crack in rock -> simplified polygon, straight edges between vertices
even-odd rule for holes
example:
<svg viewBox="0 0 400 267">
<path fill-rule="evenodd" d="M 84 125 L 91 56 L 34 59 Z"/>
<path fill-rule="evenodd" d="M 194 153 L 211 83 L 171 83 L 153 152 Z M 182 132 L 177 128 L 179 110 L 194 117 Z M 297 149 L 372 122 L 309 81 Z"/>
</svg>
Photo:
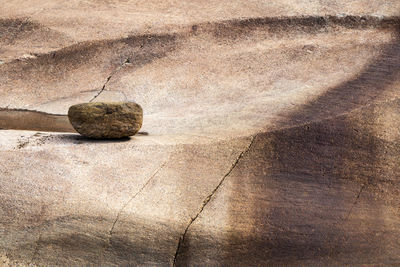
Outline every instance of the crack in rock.
<svg viewBox="0 0 400 267">
<path fill-rule="evenodd" d="M 33 265 L 36 258 L 39 254 L 39 250 L 40 242 L 42 242 L 42 232 L 40 232 L 38 239 L 35 246 L 34 252 L 30 261 L 28 264 L 28 266 L 29 266 Z"/>
<path fill-rule="evenodd" d="M 217 185 L 211 193 L 203 200 L 202 205 L 196 215 L 192 218 L 191 219 L 189 223 L 185 229 L 183 234 L 179 237 L 179 239 L 176 251 L 174 257 L 173 262 L 173 266 L 177 266 L 176 263 L 181 247 L 185 240 L 185 238 L 190 227 L 199 216 L 202 212 L 208 203 L 209 203 L 216 192 L 218 190 L 225 180 L 232 172 L 237 165 L 240 160 L 250 149 L 254 142 L 254 141 L 258 134 L 254 135 L 253 135 L 250 141 L 248 146 L 242 151 L 231 166 L 227 173 L 225 174 Z"/>
<path fill-rule="evenodd" d="M 124 62 L 111 73 L 107 78 L 105 82 L 100 90 L 89 102 L 91 102 L 93 101 L 102 94 L 103 91 L 105 90 L 106 86 L 113 76 L 121 70 L 125 65 L 130 63 L 130 61 L 128 57 Z"/>
<path fill-rule="evenodd" d="M 360 196 L 362 192 L 365 188 L 367 185 L 368 184 L 363 184 L 360 189 L 357 195 L 355 200 L 352 205 L 347 215 L 344 220 L 345 221 L 347 221 L 351 214 L 353 210 L 353 209 L 357 203 Z"/>
<path fill-rule="evenodd" d="M 111 236 L 112 234 L 116 224 L 125 208 L 136 198 L 136 196 L 140 194 L 144 189 L 155 177 L 163 168 L 167 163 L 169 159 L 169 157 L 165 162 L 160 165 L 157 169 L 150 177 L 142 187 L 125 203 L 120 210 L 117 215 L 109 231 L 109 235 Z"/>
<path fill-rule="evenodd" d="M 28 266 L 36 266 L 34 263 L 35 260 L 39 254 L 40 244 L 41 241 L 42 243 L 43 230 L 40 230 L 38 238 L 36 242 L 34 251 L 31 259 L 28 264 Z M 46 210 L 48 206 L 46 205 L 42 205 L 41 208 L 39 215 L 40 220 L 44 221 L 43 220 L 43 218 L 45 214 Z"/>
</svg>

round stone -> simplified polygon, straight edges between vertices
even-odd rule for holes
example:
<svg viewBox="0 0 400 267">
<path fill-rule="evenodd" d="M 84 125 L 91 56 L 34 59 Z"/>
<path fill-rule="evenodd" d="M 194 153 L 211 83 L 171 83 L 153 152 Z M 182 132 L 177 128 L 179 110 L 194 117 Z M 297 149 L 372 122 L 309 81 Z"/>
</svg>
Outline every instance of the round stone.
<svg viewBox="0 0 400 267">
<path fill-rule="evenodd" d="M 69 121 L 77 132 L 84 136 L 97 139 L 108 139 L 128 137 L 136 134 L 142 126 L 143 118 L 143 111 L 140 105 L 132 102 L 94 102 L 92 103 L 85 103 L 74 105 L 69 108 L 68 115 Z"/>
</svg>

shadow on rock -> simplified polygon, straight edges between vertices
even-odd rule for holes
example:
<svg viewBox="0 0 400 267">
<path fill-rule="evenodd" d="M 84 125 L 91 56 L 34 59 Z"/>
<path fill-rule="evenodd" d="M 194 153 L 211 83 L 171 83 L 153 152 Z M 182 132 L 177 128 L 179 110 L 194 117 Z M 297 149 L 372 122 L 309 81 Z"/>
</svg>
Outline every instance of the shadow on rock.
<svg viewBox="0 0 400 267">
<path fill-rule="evenodd" d="M 54 143 L 58 143 L 60 142 L 68 144 L 75 144 L 73 145 L 79 144 L 88 143 L 86 144 L 113 143 L 118 143 L 131 141 L 132 137 L 126 137 L 115 139 L 96 139 L 90 138 L 77 134 L 60 134 L 58 135 L 52 135 L 47 137 L 46 143 L 48 144 L 53 142 Z"/>
</svg>

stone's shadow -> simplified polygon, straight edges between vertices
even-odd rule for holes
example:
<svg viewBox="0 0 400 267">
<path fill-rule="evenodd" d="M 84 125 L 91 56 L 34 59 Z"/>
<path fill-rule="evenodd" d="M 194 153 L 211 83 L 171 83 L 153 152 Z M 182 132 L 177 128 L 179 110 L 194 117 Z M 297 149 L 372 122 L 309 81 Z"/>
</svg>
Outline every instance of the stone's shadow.
<svg viewBox="0 0 400 267">
<path fill-rule="evenodd" d="M 135 139 L 136 136 L 148 136 L 149 134 L 148 132 L 142 131 L 143 132 L 139 132 L 134 136 L 121 138 L 111 139 L 95 139 L 86 137 L 76 133 L 64 134 L 56 134 L 46 135 L 42 137 L 41 138 L 41 144 L 45 143 L 48 144 L 70 144 L 75 145 L 84 144 L 98 144 L 117 143 L 121 143 L 128 142 Z"/>
<path fill-rule="evenodd" d="M 77 134 L 62 134 L 60 135 L 54 135 L 50 136 L 53 138 L 48 138 L 48 140 L 46 140 L 46 143 L 49 143 L 50 140 L 59 140 L 63 142 L 63 143 L 74 144 L 91 143 L 95 144 L 102 143 L 119 143 L 131 141 L 132 137 L 127 137 L 115 139 L 96 139 L 90 138 Z"/>
</svg>

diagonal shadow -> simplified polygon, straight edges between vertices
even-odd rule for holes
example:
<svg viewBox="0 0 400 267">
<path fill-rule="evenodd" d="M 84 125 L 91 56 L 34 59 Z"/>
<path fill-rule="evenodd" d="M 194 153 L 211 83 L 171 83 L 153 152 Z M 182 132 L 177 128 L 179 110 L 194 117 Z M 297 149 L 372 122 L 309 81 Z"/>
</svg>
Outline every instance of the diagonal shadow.
<svg viewBox="0 0 400 267">
<path fill-rule="evenodd" d="M 400 19 L 394 21 L 395 29 L 395 39 L 384 47 L 380 56 L 364 69 L 356 78 L 331 89 L 314 101 L 304 105 L 294 113 L 284 118 L 278 125 L 285 126 L 290 126 L 307 122 L 324 119 L 343 114 L 365 105 L 372 103 L 378 98 L 400 73 Z"/>
<path fill-rule="evenodd" d="M 399 171 L 396 164 L 387 164 L 383 155 L 389 154 L 396 159 L 400 152 L 398 141 L 392 143 L 379 139 L 373 131 L 356 132 L 352 117 L 346 113 L 374 102 L 387 90 L 389 85 L 400 75 L 400 23 L 397 19 L 394 23 L 396 38 L 384 48 L 379 58 L 366 67 L 356 78 L 331 89 L 316 100 L 303 106 L 280 122 L 281 126 L 297 126 L 270 132 L 262 133 L 257 136 L 252 147 L 239 163 L 229 179 L 228 219 L 224 234 L 199 227 L 189 232 L 178 262 L 178 266 L 200 265 L 206 258 L 208 264 L 218 263 L 224 266 L 281 266 L 316 265 L 393 264 L 400 248 L 397 242 L 400 229 L 386 225 L 395 215 L 385 211 L 395 207 L 385 201 L 394 196 L 399 183 L 388 187 L 378 195 L 374 189 L 375 185 L 398 180 Z M 374 107 L 370 107 L 365 116 L 357 114 L 358 123 L 375 125 Z M 217 213 L 226 211 L 215 208 Z"/>
</svg>

